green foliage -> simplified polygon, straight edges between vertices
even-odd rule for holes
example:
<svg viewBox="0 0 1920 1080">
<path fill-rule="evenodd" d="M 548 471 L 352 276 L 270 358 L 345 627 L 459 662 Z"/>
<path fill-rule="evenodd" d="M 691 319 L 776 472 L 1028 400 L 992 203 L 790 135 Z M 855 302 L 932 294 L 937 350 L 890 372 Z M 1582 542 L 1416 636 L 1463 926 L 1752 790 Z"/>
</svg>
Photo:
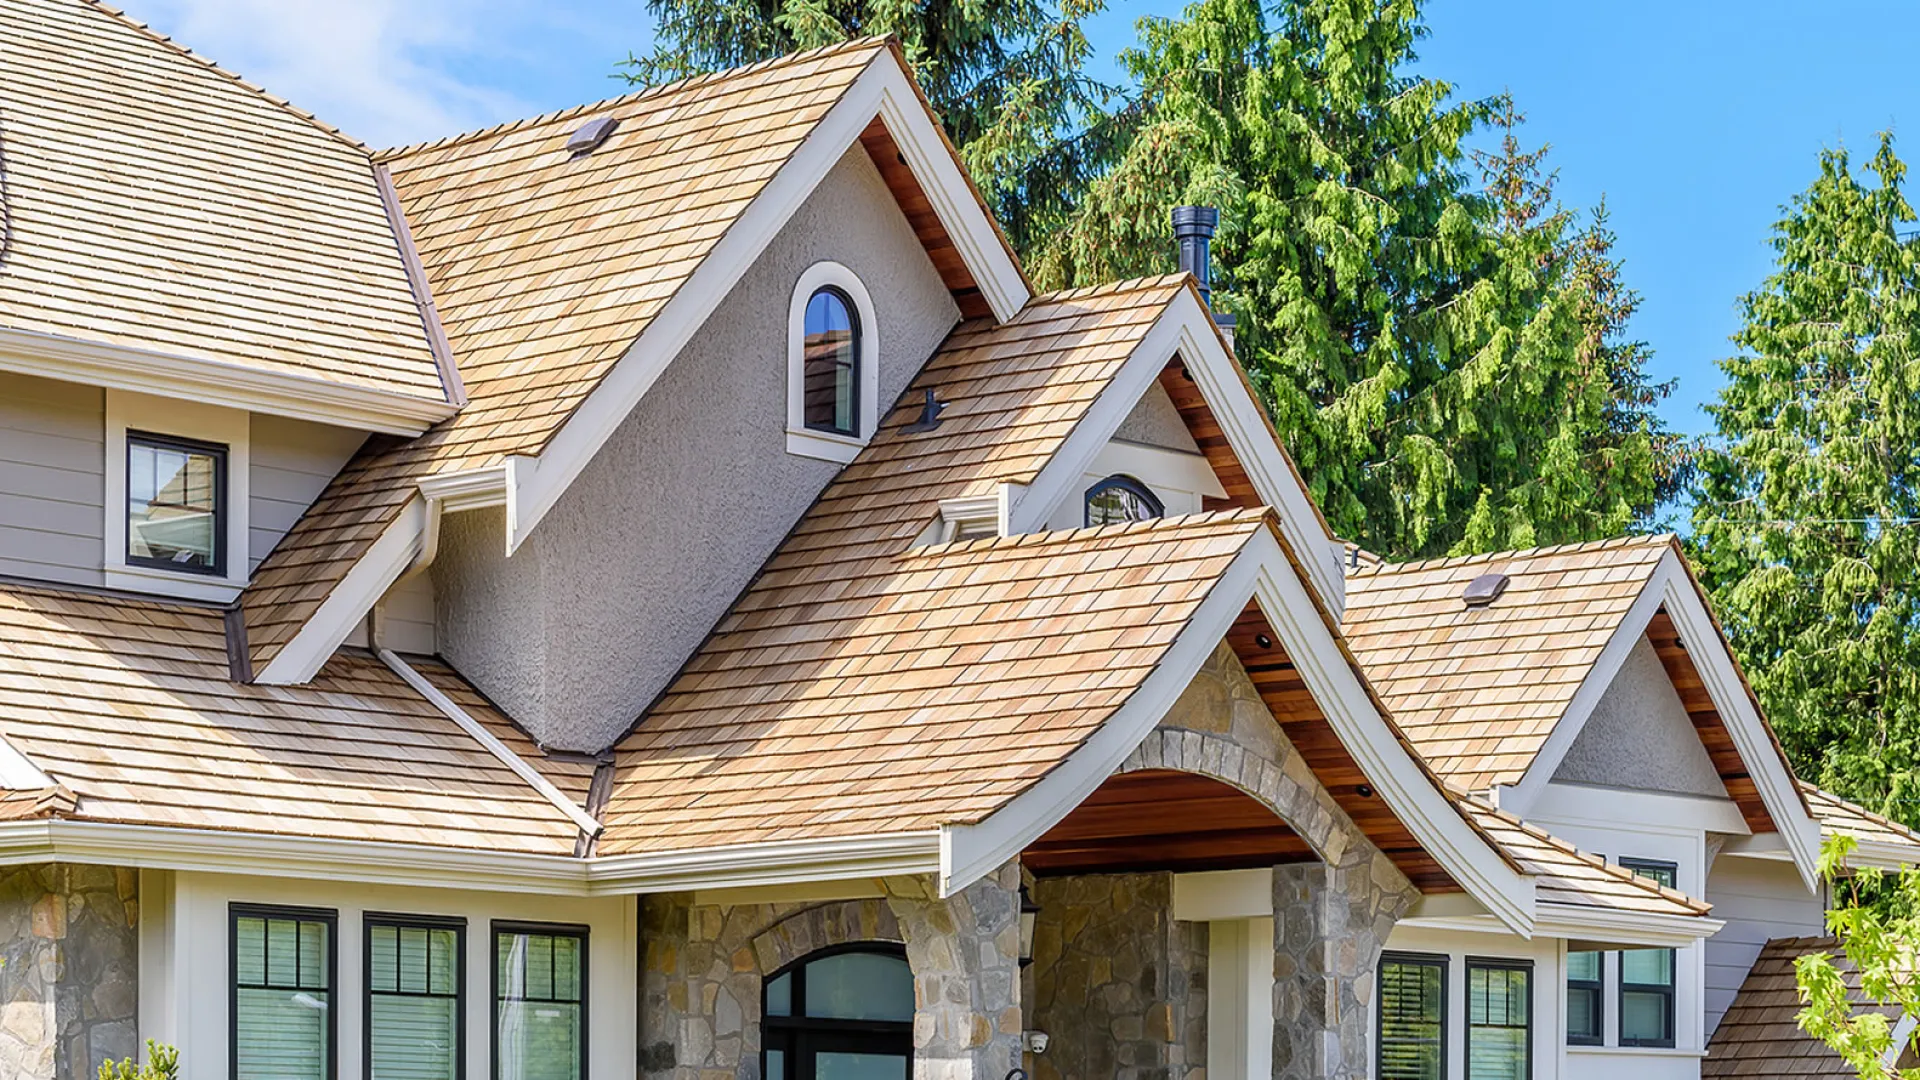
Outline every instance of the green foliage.
<svg viewBox="0 0 1920 1080">
<path fill-rule="evenodd" d="M 1920 1080 L 1920 1070 L 1898 1070 L 1883 1065 L 1893 1047 L 1893 1023 L 1881 1010 L 1891 1007 L 1900 1016 L 1920 1017 L 1920 981 L 1913 978 L 1920 965 L 1920 872 L 1909 870 L 1890 877 L 1872 869 L 1849 874 L 1845 862 L 1856 844 L 1851 836 L 1831 836 L 1822 848 L 1820 868 L 1832 886 L 1837 905 L 1827 916 L 1829 930 L 1840 940 L 1845 956 L 1859 976 L 1859 1000 L 1850 996 L 1845 977 L 1827 953 L 1814 953 L 1795 959 L 1795 971 L 1802 1007 L 1799 1026 L 1831 1047 L 1861 1077 L 1870 1080 Z"/>
<path fill-rule="evenodd" d="M 98 1070 L 98 1080 L 179 1080 L 178 1052 L 175 1048 L 160 1044 L 151 1039 L 147 1041 L 147 1063 L 137 1068 L 131 1057 L 118 1063 L 110 1061 L 104 1062 Z"/>
<path fill-rule="evenodd" d="M 1646 348 L 1623 332 L 1638 299 L 1623 283 L 1603 210 L 1584 223 L 1556 205 L 1540 151 L 1521 149 L 1518 114 L 1507 101 L 1453 102 L 1451 85 L 1405 74 L 1423 30 L 1417 0 L 1297 0 L 1268 9 L 1260 0 L 1198 0 L 1177 20 L 1142 20 L 1140 46 L 1123 57 L 1141 95 L 1118 119 L 1130 130 L 1123 154 L 1090 187 L 1066 222 L 1029 253 L 1029 266 L 1042 287 L 1083 284 L 1173 269 L 1167 212 L 1183 202 L 1219 205 L 1224 213 L 1215 248 L 1219 305 L 1239 317 L 1238 351 L 1336 531 L 1394 559 L 1614 536 L 1640 521 L 1687 480 L 1685 447 L 1654 420 L 1651 407 L 1671 389 L 1645 379 Z M 1488 124 L 1504 135 L 1498 152 L 1469 154 L 1465 140 Z"/>
<path fill-rule="evenodd" d="M 1892 816 L 1914 823 L 1920 748 L 1920 577 L 1920 502 L 1914 483 L 1920 472 L 1920 246 L 1901 234 L 1915 216 L 1901 189 L 1906 169 L 1886 136 L 1859 176 L 1842 149 L 1822 153 L 1818 179 L 1792 202 L 1775 228 L 1776 268 L 1763 286 L 1743 299 L 1744 326 L 1733 339 L 1740 353 L 1720 363 L 1729 380 L 1712 412 L 1721 443 L 1701 457 L 1702 480 L 1695 511 L 1694 558 L 1764 709 L 1802 776 Z"/>
<path fill-rule="evenodd" d="M 1085 72 L 1091 50 L 1082 28 L 1084 21 L 1104 8 L 1105 0 L 648 0 L 647 7 L 659 22 L 654 52 L 628 58 L 628 80 L 650 85 L 869 35 L 896 35 L 920 83 L 973 176 L 1016 247 L 1057 221 L 1110 149 L 1107 125 L 1098 121 L 1113 92 Z"/>
</svg>

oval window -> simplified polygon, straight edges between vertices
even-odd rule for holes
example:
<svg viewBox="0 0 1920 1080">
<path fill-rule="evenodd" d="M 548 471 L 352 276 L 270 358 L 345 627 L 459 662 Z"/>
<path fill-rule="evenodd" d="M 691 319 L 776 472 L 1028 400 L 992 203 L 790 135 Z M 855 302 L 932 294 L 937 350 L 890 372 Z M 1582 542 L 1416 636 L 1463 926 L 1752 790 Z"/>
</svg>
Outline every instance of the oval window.
<svg viewBox="0 0 1920 1080">
<path fill-rule="evenodd" d="M 1113 475 L 1092 486 L 1086 493 L 1085 518 L 1087 526 L 1095 526 L 1143 521 L 1164 516 L 1164 506 L 1145 485 L 1130 477 Z"/>
<path fill-rule="evenodd" d="M 858 436 L 859 397 L 860 325 L 850 298 L 840 289 L 829 286 L 816 290 L 808 300 L 804 318 L 803 367 L 804 422 L 807 429 L 849 436 Z"/>
</svg>

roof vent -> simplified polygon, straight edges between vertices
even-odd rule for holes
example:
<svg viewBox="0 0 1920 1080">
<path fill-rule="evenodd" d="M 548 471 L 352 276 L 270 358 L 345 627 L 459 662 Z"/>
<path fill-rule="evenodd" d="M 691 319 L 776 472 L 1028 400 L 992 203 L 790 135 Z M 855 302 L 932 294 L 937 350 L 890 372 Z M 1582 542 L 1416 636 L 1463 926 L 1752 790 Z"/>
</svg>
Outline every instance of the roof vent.
<svg viewBox="0 0 1920 1080">
<path fill-rule="evenodd" d="M 567 140 L 566 149 L 574 157 L 584 156 L 598 148 L 615 131 L 619 121 L 613 117 L 602 116 L 589 119 L 572 133 Z"/>
<path fill-rule="evenodd" d="M 1509 576 L 1504 573 L 1489 573 L 1478 576 L 1468 583 L 1462 597 L 1465 604 L 1470 607 L 1484 607 L 1490 605 L 1503 594 L 1509 583 Z"/>
<path fill-rule="evenodd" d="M 949 403 L 937 400 L 934 388 L 925 388 L 925 397 L 922 414 L 919 420 L 905 426 L 901 429 L 903 433 L 914 434 L 929 432 L 938 427 L 940 414 L 947 408 Z"/>
</svg>

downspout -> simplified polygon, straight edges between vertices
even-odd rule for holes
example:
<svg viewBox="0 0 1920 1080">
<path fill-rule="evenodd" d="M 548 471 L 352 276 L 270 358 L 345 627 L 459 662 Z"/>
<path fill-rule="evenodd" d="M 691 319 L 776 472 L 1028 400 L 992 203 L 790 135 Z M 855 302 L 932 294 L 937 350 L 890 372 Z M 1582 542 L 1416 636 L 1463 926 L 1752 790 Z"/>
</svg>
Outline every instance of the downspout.
<svg viewBox="0 0 1920 1080">
<path fill-rule="evenodd" d="M 474 718 L 392 651 L 377 647 L 376 652 L 381 661 L 410 686 L 570 819 L 588 836 L 597 836 L 603 825 L 579 807 L 528 763 L 517 755 Z"/>
</svg>

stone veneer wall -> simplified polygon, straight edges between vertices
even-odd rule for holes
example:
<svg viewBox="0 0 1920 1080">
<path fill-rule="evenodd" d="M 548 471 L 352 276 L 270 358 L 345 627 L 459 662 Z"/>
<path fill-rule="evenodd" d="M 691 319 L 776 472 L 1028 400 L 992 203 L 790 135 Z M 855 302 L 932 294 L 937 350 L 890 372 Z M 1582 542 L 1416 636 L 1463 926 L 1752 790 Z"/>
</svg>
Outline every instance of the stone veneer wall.
<svg viewBox="0 0 1920 1080">
<path fill-rule="evenodd" d="M 137 1055 L 138 951 L 137 871 L 125 868 L 55 863 L 0 868 L 0 1076 L 10 1080 L 92 1080 L 102 1062 Z"/>
<path fill-rule="evenodd" d="M 760 1080 L 760 1016 L 763 978 L 789 963 L 824 947 L 862 942 L 902 943 L 915 977 L 914 1070 L 915 1080 L 998 1080 L 1019 1063 L 1022 1016 L 1019 998 L 1018 867 L 1012 863 L 947 900 L 939 899 L 930 879 L 886 879 L 884 898 L 808 904 L 714 906 L 694 904 L 687 894 L 655 895 L 642 899 L 641 1073 L 652 1080 Z"/>
<path fill-rule="evenodd" d="M 1050 1036 L 1048 1052 L 1029 1058 L 1033 1080 L 1186 1080 L 1204 1072 L 1206 1058 L 1207 925 L 1173 920 L 1171 874 L 1147 873 L 1042 878 L 1034 882 L 1031 893 L 1038 907 L 1034 942 L 1032 1026 Z"/>
</svg>

